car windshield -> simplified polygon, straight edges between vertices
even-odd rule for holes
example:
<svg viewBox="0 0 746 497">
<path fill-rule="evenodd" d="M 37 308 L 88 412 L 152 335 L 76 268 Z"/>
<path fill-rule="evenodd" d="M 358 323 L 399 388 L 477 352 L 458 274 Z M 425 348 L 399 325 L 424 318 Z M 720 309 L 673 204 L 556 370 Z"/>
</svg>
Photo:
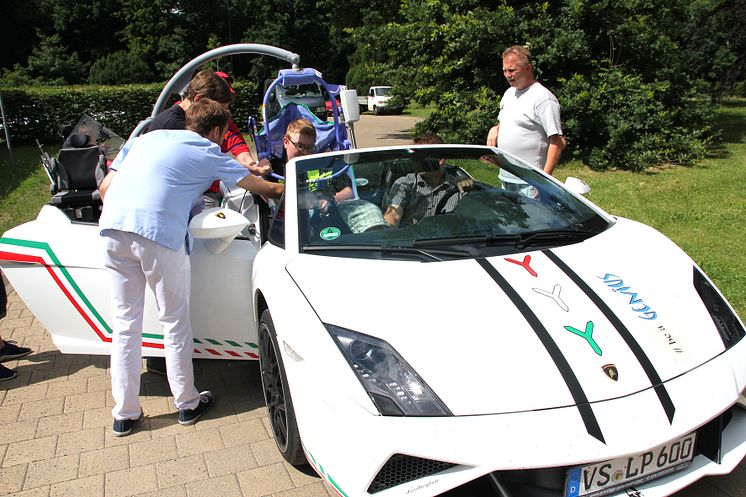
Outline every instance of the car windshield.
<svg viewBox="0 0 746 497">
<path fill-rule="evenodd" d="M 299 241 L 301 252 L 349 257 L 425 258 L 431 260 L 456 257 L 472 257 L 511 253 L 576 243 L 601 232 L 609 226 L 609 221 L 588 205 L 528 165 L 495 149 L 485 147 L 414 146 L 406 148 L 377 151 L 355 151 L 319 157 L 310 156 L 296 161 Z M 512 184 L 504 183 L 498 178 L 511 173 Z"/>
<path fill-rule="evenodd" d="M 374 89 L 376 95 L 379 96 L 388 96 L 391 90 L 391 87 L 379 87 Z"/>
</svg>

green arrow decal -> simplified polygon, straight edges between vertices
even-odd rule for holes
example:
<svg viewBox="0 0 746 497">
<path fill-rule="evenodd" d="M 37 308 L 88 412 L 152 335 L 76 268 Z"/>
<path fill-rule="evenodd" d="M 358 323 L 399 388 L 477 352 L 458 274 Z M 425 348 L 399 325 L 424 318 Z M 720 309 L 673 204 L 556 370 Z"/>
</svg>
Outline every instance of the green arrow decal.
<svg viewBox="0 0 746 497">
<path fill-rule="evenodd" d="M 592 321 L 588 321 L 585 327 L 585 331 L 579 330 L 571 326 L 564 326 L 565 329 L 585 339 L 597 355 L 602 356 L 602 350 L 595 341 L 592 336 L 594 328 L 594 325 Z"/>
</svg>

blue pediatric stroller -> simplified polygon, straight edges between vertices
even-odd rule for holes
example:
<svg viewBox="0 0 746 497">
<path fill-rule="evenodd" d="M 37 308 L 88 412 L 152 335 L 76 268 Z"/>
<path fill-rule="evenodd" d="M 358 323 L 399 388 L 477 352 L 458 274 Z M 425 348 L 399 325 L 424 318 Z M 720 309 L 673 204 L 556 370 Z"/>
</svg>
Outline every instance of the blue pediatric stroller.
<svg viewBox="0 0 746 497">
<path fill-rule="evenodd" d="M 337 105 L 337 98 L 342 88 L 325 82 L 316 70 L 308 68 L 301 70 L 280 70 L 277 79 L 272 82 L 265 93 L 263 101 L 263 116 L 265 124 L 261 130 L 256 131 L 256 123 L 251 117 L 249 122 L 259 159 L 283 159 L 284 151 L 282 140 L 288 126 L 294 120 L 303 118 L 311 122 L 316 130 L 315 151 L 320 152 L 350 150 L 352 146 L 345 124 L 340 118 L 340 110 Z M 368 201 L 360 199 L 353 165 L 342 155 L 323 161 L 318 170 L 308 171 L 302 189 L 309 191 L 318 191 L 330 188 L 333 183 L 340 184 L 336 179 L 342 175 L 350 179 L 341 183 L 347 183 L 352 194 L 344 200 L 330 198 L 329 208 L 319 217 L 327 220 L 338 218 L 337 226 L 344 226 L 342 232 L 360 233 L 373 228 L 379 229 L 386 225 L 380 209 Z M 276 116 L 269 118 L 268 113 L 270 95 L 276 86 L 293 86 L 313 84 L 317 84 L 329 94 L 332 114 L 332 122 L 324 121 L 318 118 L 311 109 L 302 104 L 291 102 L 284 104 Z M 282 176 L 272 173 L 276 179 L 285 180 Z M 317 219 L 312 215 L 311 220 Z"/>
<path fill-rule="evenodd" d="M 282 139 L 288 126 L 292 121 L 302 118 L 309 120 L 316 129 L 316 150 L 320 152 L 346 150 L 350 149 L 351 145 L 345 125 L 340 119 L 340 111 L 337 106 L 336 99 L 341 89 L 339 85 L 332 85 L 323 80 L 320 73 L 314 69 L 308 68 L 300 70 L 290 69 L 280 70 L 277 77 L 268 87 L 263 99 L 263 118 L 264 126 L 258 132 L 255 118 L 249 118 L 249 125 L 256 148 L 259 159 L 279 159 L 283 157 Z M 280 110 L 278 114 L 270 118 L 268 114 L 270 96 L 277 86 L 288 87 L 310 84 L 317 84 L 329 93 L 331 101 L 333 122 L 323 121 L 316 116 L 313 111 L 304 105 L 291 102 L 284 105 Z M 277 175 L 273 176 L 283 179 Z"/>
</svg>

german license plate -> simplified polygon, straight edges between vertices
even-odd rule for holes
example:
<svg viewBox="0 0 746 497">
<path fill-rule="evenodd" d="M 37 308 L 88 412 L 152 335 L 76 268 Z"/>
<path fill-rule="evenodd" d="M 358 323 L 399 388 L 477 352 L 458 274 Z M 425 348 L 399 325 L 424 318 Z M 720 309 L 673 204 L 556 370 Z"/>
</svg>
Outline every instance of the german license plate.
<svg viewBox="0 0 746 497">
<path fill-rule="evenodd" d="M 646 452 L 632 456 L 579 467 L 572 468 L 567 472 L 565 492 L 565 497 L 589 497 L 606 495 L 630 486 L 654 479 L 679 469 L 691 462 L 694 456 L 694 449 L 696 433 L 692 433 L 674 441 Z"/>
</svg>

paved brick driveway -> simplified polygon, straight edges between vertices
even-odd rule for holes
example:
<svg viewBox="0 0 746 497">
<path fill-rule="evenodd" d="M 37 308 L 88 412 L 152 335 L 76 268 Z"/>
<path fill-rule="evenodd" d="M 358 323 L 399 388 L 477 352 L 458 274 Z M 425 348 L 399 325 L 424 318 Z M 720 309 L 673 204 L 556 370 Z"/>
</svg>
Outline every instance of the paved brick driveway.
<svg viewBox="0 0 746 497">
<path fill-rule="evenodd" d="M 0 494 L 28 497 L 145 496 L 242 496 L 323 497 L 334 495 L 314 473 L 305 474 L 284 463 L 270 435 L 260 390 L 258 362 L 196 361 L 197 388 L 212 389 L 217 395 L 217 405 L 194 426 L 178 426 L 166 378 L 142 372 L 143 407 L 147 417 L 137 431 L 128 437 L 116 438 L 111 433 L 111 397 L 108 357 L 81 355 L 61 355 L 45 331 L 9 286 L 9 314 L 0 324 L 0 335 L 34 349 L 35 353 L 21 360 L 5 363 L 18 371 L 18 378 L 0 384 Z"/>
</svg>

